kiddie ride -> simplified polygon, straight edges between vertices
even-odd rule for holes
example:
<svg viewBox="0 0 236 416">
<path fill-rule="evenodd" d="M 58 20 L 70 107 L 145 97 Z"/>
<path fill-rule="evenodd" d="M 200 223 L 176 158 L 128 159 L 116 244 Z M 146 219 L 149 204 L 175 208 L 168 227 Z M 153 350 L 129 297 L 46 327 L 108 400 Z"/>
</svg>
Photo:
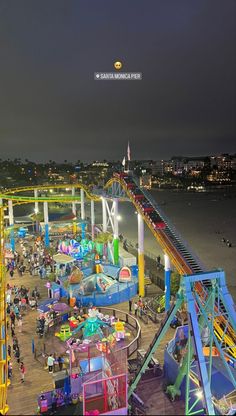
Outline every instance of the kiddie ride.
<svg viewBox="0 0 236 416">
<path fill-rule="evenodd" d="M 59 252 L 69 255 L 73 257 L 77 260 L 82 260 L 89 254 L 93 252 L 94 248 L 94 242 L 91 241 L 86 239 L 82 239 L 79 243 L 76 239 L 70 239 L 72 240 L 67 239 L 67 240 L 60 241 L 58 248 Z"/>
<path fill-rule="evenodd" d="M 83 332 L 83 340 L 91 340 L 96 339 L 104 341 L 108 340 L 114 344 L 113 340 L 114 342 L 119 341 L 125 338 L 125 336 L 130 336 L 130 334 L 125 332 L 125 326 L 124 322 L 118 320 L 116 323 L 114 317 L 105 316 L 98 312 L 96 308 L 89 309 L 87 318 L 82 322 L 81 322 L 73 316 L 69 320 L 69 324 L 63 324 L 60 329 L 60 332 L 55 333 L 55 336 L 59 337 L 61 341 L 66 341 L 70 338 L 75 336 L 81 329 Z M 102 328 L 104 328 L 107 327 L 110 333 L 105 337 Z"/>
</svg>

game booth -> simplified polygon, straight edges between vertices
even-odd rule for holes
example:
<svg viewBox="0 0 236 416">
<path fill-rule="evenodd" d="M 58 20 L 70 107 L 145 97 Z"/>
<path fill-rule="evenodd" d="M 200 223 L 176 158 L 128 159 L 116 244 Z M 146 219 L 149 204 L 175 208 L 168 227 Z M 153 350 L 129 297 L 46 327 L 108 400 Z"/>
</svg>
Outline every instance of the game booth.
<svg viewBox="0 0 236 416">
<path fill-rule="evenodd" d="M 72 343 L 68 347 L 70 351 L 71 369 L 70 377 L 71 381 L 71 393 L 74 398 L 76 394 L 83 399 L 83 415 L 107 414 L 122 415 L 127 414 L 127 369 L 126 350 L 113 351 L 109 343 L 105 342 L 99 342 L 95 344 L 86 343 L 79 345 Z"/>
<path fill-rule="evenodd" d="M 114 353 L 108 343 L 85 343 L 78 345 L 70 340 L 68 344 L 71 365 L 69 375 L 64 378 L 62 387 L 55 386 L 55 390 L 47 392 L 41 393 L 38 399 L 38 408 L 41 414 L 50 411 L 53 401 L 56 402 L 56 407 L 73 404 L 75 406 L 79 404 L 77 414 L 90 415 L 127 415 L 128 411 L 127 392 L 127 367 L 126 350 L 119 350 Z"/>
</svg>

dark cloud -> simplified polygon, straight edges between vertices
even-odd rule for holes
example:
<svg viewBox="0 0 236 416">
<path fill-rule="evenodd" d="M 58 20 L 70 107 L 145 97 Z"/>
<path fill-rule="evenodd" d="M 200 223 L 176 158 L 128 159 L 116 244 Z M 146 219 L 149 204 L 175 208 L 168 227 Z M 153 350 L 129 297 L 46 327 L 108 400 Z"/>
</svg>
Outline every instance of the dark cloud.
<svg viewBox="0 0 236 416">
<path fill-rule="evenodd" d="M 0 7 L 0 136 L 2 157 L 19 156 L 36 160 L 55 159 L 105 159 L 122 158 L 129 138 L 135 158 L 165 158 L 175 154 L 201 154 L 236 151 L 234 145 L 236 129 L 234 121 L 236 88 L 235 29 L 236 6 L 234 0 L 198 0 L 128 0 L 111 1 L 107 0 L 71 0 L 67 2 L 59 0 L 42 0 L 38 2 L 30 0 L 4 0 Z M 113 62 L 120 58 L 124 63 L 124 71 L 143 71 L 143 80 L 139 82 L 110 82 L 93 80 L 93 71 L 111 71 Z"/>
</svg>

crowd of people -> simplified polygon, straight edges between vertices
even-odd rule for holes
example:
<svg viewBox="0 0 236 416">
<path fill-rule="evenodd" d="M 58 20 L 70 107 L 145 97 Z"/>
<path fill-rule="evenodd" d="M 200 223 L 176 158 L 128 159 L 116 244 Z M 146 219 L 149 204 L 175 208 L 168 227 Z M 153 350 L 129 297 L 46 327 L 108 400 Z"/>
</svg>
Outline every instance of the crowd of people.
<svg viewBox="0 0 236 416">
<path fill-rule="evenodd" d="M 138 300 L 133 302 L 131 298 L 129 301 L 129 313 L 133 313 L 132 312 L 134 309 L 134 314 L 137 318 L 137 316 L 142 317 L 142 315 L 146 313 L 147 309 L 147 302 L 143 300 L 141 296 L 140 295 Z"/>
<path fill-rule="evenodd" d="M 24 286 L 18 287 L 14 285 L 12 288 L 8 283 L 7 286 L 7 328 L 11 331 L 12 344 L 12 348 L 10 342 L 8 344 L 8 355 L 10 360 L 8 366 L 8 377 L 11 381 L 12 375 L 12 362 L 13 356 L 19 365 L 19 369 L 21 377 L 21 381 L 23 384 L 26 370 L 24 363 L 21 359 L 21 352 L 18 338 L 16 334 L 17 333 L 16 326 L 18 329 L 18 333 L 22 333 L 22 327 L 23 321 L 22 314 L 25 307 L 27 303 L 25 299 L 28 299 L 28 290 Z M 21 302 L 24 298 L 25 302 Z"/>
<path fill-rule="evenodd" d="M 23 328 L 23 317 L 29 309 L 33 309 L 37 307 L 40 296 L 37 286 L 31 291 L 23 285 L 18 286 L 10 283 L 16 272 L 21 278 L 27 270 L 32 275 L 40 275 L 40 268 L 44 268 L 49 265 L 51 265 L 51 257 L 45 253 L 45 251 L 41 242 L 36 240 L 33 246 L 28 245 L 21 240 L 19 243 L 19 251 L 14 251 L 14 257 L 7 261 L 6 268 L 10 276 L 10 281 L 6 287 L 6 300 L 7 322 L 7 328 L 11 335 L 11 342 L 8 343 L 8 354 L 9 358 L 8 369 L 8 376 L 11 381 L 13 370 L 13 358 L 19 366 L 20 377 L 21 383 L 24 383 L 26 368 L 22 358 L 21 348 L 18 337 Z"/>
<path fill-rule="evenodd" d="M 54 264 L 52 256 L 48 253 L 41 239 L 36 239 L 33 245 L 26 244 L 23 240 L 20 240 L 19 243 L 21 253 L 17 251 L 14 252 L 14 258 L 9 260 L 7 266 L 7 271 L 9 271 L 10 277 L 13 278 L 16 271 L 19 276 L 23 276 L 27 270 L 31 276 L 39 276 L 44 279 L 49 273 L 54 271 Z"/>
</svg>

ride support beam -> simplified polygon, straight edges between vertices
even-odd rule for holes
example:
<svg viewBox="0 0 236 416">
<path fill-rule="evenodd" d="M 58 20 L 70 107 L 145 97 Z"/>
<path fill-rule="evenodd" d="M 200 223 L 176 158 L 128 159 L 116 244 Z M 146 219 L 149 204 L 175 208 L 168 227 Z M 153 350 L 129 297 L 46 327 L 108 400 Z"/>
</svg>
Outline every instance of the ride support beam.
<svg viewBox="0 0 236 416">
<path fill-rule="evenodd" d="M 74 216 L 75 217 L 77 216 L 76 207 L 76 203 L 74 200 L 72 203 L 72 213 Z M 72 187 L 71 192 L 71 193 L 74 198 L 75 194 L 75 187 Z"/>
<path fill-rule="evenodd" d="M 104 233 L 107 232 L 107 216 L 106 205 L 106 201 L 104 197 L 102 197 L 102 230 Z"/>
<path fill-rule="evenodd" d="M 119 236 L 118 223 L 118 199 L 116 198 L 113 199 L 114 225 L 113 244 L 114 262 L 115 266 L 119 264 L 119 239 L 118 234 Z"/>
<path fill-rule="evenodd" d="M 38 214 L 39 212 L 39 202 L 35 200 L 35 206 L 34 210 L 35 214 Z M 35 199 L 38 198 L 38 189 L 34 189 L 34 197 Z"/>
<path fill-rule="evenodd" d="M 76 203 L 74 200 L 72 203 L 72 213 L 74 217 L 74 219 L 72 225 L 73 234 L 76 235 L 77 233 L 77 225 L 76 218 L 77 216 Z M 72 196 L 75 197 L 75 187 L 72 187 L 71 192 Z"/>
<path fill-rule="evenodd" d="M 84 193 L 84 189 L 81 188 L 80 190 L 81 204 L 81 219 L 84 220 L 85 220 L 85 204 Z"/>
<path fill-rule="evenodd" d="M 168 311 L 170 307 L 171 286 L 171 264 L 169 256 L 165 252 L 164 257 L 165 275 L 165 311 Z"/>
<path fill-rule="evenodd" d="M 92 241 L 94 241 L 94 235 L 95 219 L 95 215 L 94 204 L 94 200 L 91 200 L 91 233 Z"/>
<path fill-rule="evenodd" d="M 14 217 L 13 208 L 13 204 L 12 200 L 8 200 L 8 206 L 9 224 L 10 228 L 11 226 L 10 233 L 10 243 L 12 251 L 13 253 L 15 250 L 15 245 L 14 228 Z"/>
<path fill-rule="evenodd" d="M 49 238 L 49 224 L 48 207 L 48 203 L 46 200 L 43 204 L 44 210 L 44 218 L 45 234 L 45 247 L 49 247 L 50 243 Z"/>
<path fill-rule="evenodd" d="M 144 222 L 142 217 L 141 214 L 138 214 L 138 268 L 139 288 L 139 296 L 145 297 L 145 281 L 144 276 L 145 278 L 144 271 Z"/>
</svg>

